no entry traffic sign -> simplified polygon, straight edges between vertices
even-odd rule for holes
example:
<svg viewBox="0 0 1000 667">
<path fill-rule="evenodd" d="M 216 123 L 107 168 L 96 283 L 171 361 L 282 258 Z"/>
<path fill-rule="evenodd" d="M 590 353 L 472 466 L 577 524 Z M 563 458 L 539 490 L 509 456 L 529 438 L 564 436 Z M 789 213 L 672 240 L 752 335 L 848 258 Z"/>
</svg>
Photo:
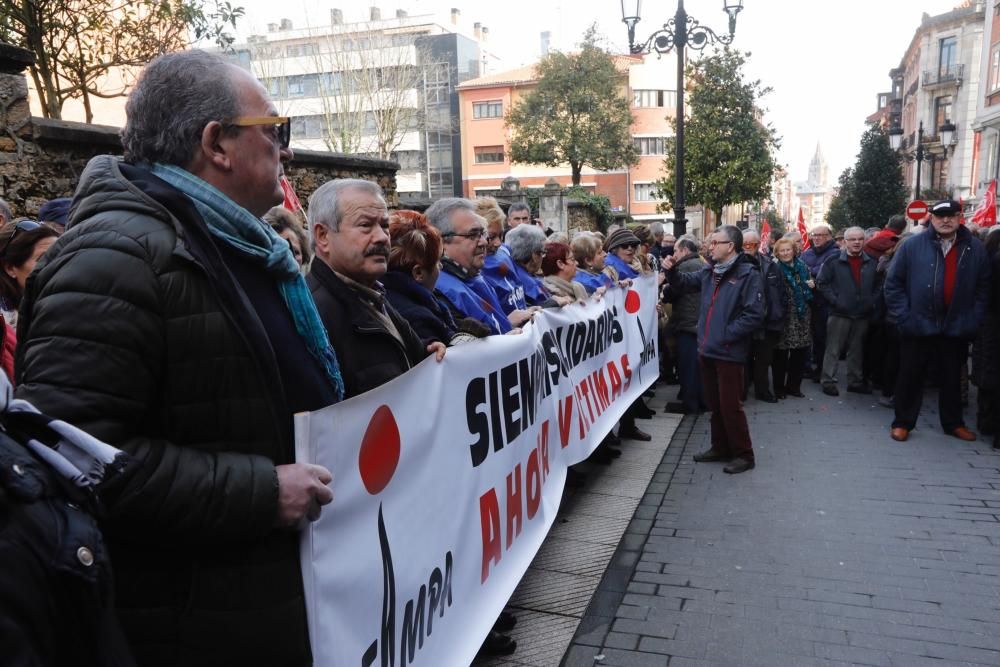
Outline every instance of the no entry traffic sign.
<svg viewBox="0 0 1000 667">
<path fill-rule="evenodd" d="M 919 200 L 915 200 L 908 205 L 906 209 L 906 216 L 913 221 L 921 221 L 928 213 L 928 205 L 925 201 Z"/>
</svg>

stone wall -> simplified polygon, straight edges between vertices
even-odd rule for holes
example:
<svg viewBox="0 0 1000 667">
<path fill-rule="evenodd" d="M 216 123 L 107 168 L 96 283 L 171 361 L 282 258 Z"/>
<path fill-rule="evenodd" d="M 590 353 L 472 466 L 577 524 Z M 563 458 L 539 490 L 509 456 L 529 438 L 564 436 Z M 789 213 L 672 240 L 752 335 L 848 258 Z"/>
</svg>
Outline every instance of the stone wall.
<svg viewBox="0 0 1000 667">
<path fill-rule="evenodd" d="M 0 43 L 0 195 L 11 207 L 16 217 L 37 215 L 39 207 L 49 199 L 72 195 L 83 169 L 92 157 L 103 154 L 121 155 L 122 149 L 117 128 L 37 118 L 30 115 L 27 84 L 23 71 L 30 63 L 31 53 Z M 391 207 L 397 204 L 396 183 L 397 162 L 315 151 L 297 151 L 287 170 L 287 175 L 304 206 L 316 188 L 329 180 L 343 178 L 361 178 L 379 183 Z"/>
</svg>

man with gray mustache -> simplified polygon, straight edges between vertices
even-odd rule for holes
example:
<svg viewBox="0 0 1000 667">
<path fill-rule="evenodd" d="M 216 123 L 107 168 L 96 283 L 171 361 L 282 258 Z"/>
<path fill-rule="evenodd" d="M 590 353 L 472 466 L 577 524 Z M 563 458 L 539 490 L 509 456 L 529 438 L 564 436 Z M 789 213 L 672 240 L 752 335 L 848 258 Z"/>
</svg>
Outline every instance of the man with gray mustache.
<svg viewBox="0 0 1000 667">
<path fill-rule="evenodd" d="M 358 179 L 340 179 L 323 184 L 309 199 L 308 215 L 316 252 L 307 281 L 321 318 L 340 358 L 346 398 L 358 395 L 383 384 L 400 375 L 432 353 L 440 360 L 444 357 L 445 344 L 435 342 L 425 348 L 410 326 L 388 302 L 379 280 L 387 271 L 390 245 L 388 210 L 380 188 L 372 182 Z"/>
</svg>

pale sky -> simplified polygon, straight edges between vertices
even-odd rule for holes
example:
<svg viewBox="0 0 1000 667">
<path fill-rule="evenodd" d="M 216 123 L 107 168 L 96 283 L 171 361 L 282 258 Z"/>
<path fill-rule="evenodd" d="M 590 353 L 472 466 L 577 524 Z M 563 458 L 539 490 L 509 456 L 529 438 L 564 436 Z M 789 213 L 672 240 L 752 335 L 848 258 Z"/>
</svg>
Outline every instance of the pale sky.
<svg viewBox="0 0 1000 667">
<path fill-rule="evenodd" d="M 854 164 L 866 117 L 876 110 L 877 93 L 890 90 L 889 70 L 899 65 L 924 12 L 934 15 L 949 11 L 961 0 L 744 0 L 744 9 L 738 19 L 734 47 L 752 53 L 747 72 L 775 90 L 764 101 L 770 121 L 783 139 L 778 160 L 788 167 L 794 181 L 804 180 L 818 141 L 828 162 L 831 185 L 845 168 Z M 552 31 L 552 47 L 570 51 L 592 21 L 597 23 L 599 31 L 623 52 L 627 51 L 627 36 L 618 0 L 507 0 L 503 2 L 456 0 L 371 0 L 366 3 L 319 4 L 312 0 L 287 0 L 279 6 L 271 0 L 236 0 L 248 13 L 240 28 L 241 35 L 266 31 L 265 24 L 289 17 L 298 28 L 328 22 L 330 7 L 341 7 L 346 22 L 368 20 L 368 5 L 380 6 L 383 18 L 393 16 L 398 8 L 413 14 L 436 14 L 446 21 L 451 7 L 459 8 L 467 26 L 477 21 L 488 27 L 491 47 L 502 59 L 506 70 L 538 59 L 541 31 Z M 685 7 L 690 17 L 720 33 L 729 28 L 722 0 L 686 0 Z M 646 38 L 676 12 L 676 2 L 644 2 L 636 38 Z M 677 84 L 672 76 L 662 87 L 673 90 Z M 968 67 L 980 67 L 978 62 L 964 64 Z"/>
</svg>

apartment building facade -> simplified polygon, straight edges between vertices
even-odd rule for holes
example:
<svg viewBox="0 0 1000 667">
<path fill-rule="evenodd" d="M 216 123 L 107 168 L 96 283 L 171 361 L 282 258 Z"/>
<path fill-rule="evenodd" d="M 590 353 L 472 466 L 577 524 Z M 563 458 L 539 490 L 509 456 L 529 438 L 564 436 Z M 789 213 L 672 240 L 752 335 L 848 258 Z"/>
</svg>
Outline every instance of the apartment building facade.
<svg viewBox="0 0 1000 667">
<path fill-rule="evenodd" d="M 439 21 L 434 15 L 409 16 L 403 9 L 384 19 L 379 8 L 370 7 L 367 20 L 345 22 L 341 9 L 331 9 L 328 24 L 295 28 L 287 19 L 267 26 L 267 33 L 252 36 L 235 48 L 234 61 L 253 72 L 267 88 L 280 113 L 292 117 L 292 148 L 368 155 L 397 161 L 401 166 L 396 178 L 400 201 L 425 200 L 462 193 L 461 142 L 459 138 L 459 101 L 456 89 L 461 82 L 479 77 L 497 62 L 486 46 L 489 29 L 476 22 L 467 32 L 458 9 L 451 10 L 450 20 Z"/>
<path fill-rule="evenodd" d="M 584 167 L 580 187 L 609 197 L 613 209 L 642 222 L 672 222 L 672 214 L 659 212 L 655 182 L 664 176 L 663 164 L 666 144 L 675 134 L 669 119 L 675 117 L 676 91 L 666 87 L 667 82 L 675 81 L 674 65 L 666 58 L 615 55 L 616 66 L 621 74 L 622 94 L 632 101 L 632 134 L 639 157 L 638 165 L 609 171 L 601 171 Z M 540 188 L 552 180 L 564 187 L 572 184 L 571 171 L 568 165 L 549 167 L 542 165 L 512 163 L 507 152 L 510 142 L 510 130 L 506 128 L 504 118 L 511 108 L 536 85 L 535 65 L 499 72 L 466 81 L 458 86 L 462 143 L 461 156 L 463 178 L 462 191 L 467 198 L 498 189 L 507 177 L 517 178 L 522 188 Z M 703 215 L 699 208 L 693 207 L 687 211 L 689 230 L 702 231 Z"/>
<path fill-rule="evenodd" d="M 887 123 L 890 128 L 902 128 L 903 180 L 911 193 L 915 190 L 918 169 L 915 154 L 918 143 L 922 143 L 924 160 L 920 167 L 920 191 L 927 196 L 945 196 L 969 200 L 975 196 L 980 178 L 977 164 L 981 138 L 972 129 L 980 101 L 981 64 L 984 29 L 984 3 L 968 1 L 949 12 L 934 16 L 925 13 L 898 67 L 890 71 L 892 89 L 890 93 L 879 95 L 879 109 L 869 118 L 870 122 Z M 940 129 L 947 122 L 957 127 L 951 145 L 942 145 Z"/>
<path fill-rule="evenodd" d="M 977 199 L 993 180 L 1000 179 L 1000 0 L 991 0 L 984 12 L 984 27 L 983 46 L 980 63 L 982 89 L 977 99 L 976 115 L 970 129 L 974 132 L 977 151 L 977 157 L 975 174 Z"/>
</svg>

